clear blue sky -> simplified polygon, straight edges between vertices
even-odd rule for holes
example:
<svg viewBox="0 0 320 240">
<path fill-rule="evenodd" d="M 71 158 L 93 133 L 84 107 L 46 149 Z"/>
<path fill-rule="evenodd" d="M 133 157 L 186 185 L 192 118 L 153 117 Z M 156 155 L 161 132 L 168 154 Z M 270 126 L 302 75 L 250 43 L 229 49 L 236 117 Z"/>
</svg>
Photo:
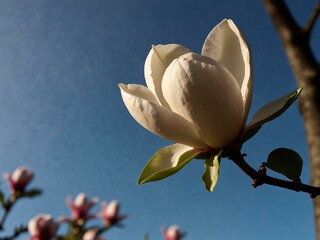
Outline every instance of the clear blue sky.
<svg viewBox="0 0 320 240">
<path fill-rule="evenodd" d="M 159 182 L 151 183 L 138 187 L 136 181 L 144 165 L 158 149 L 171 143 L 150 133 L 134 121 L 123 104 L 117 84 L 121 82 L 144 84 L 143 65 L 151 44 L 179 43 L 199 53 L 204 40 L 210 30 L 224 18 L 232 18 L 245 35 L 252 50 L 254 69 L 254 92 L 251 114 L 267 102 L 295 89 L 296 85 L 277 35 L 262 5 L 262 1 L 238 0 L 215 1 L 199 0 L 91 0 L 0 1 L 0 172 L 11 171 L 21 165 L 27 166 L 37 174 L 31 186 L 44 189 L 44 194 L 35 200 L 26 200 L 17 205 L 8 220 L 9 227 L 14 223 L 25 223 L 39 212 L 52 214 L 56 218 L 62 215 L 70 215 L 65 203 L 65 197 L 69 195 L 73 198 L 80 192 L 85 192 L 90 197 L 98 196 L 102 200 L 118 199 L 122 204 L 122 212 L 130 215 L 125 222 L 125 229 L 113 229 L 104 236 L 111 240 L 142 240 L 145 233 L 149 234 L 151 240 L 161 240 L 160 226 L 177 224 L 188 233 L 186 240 L 235 239 L 239 240 L 300 239 L 315 239 L 312 202 L 308 195 L 267 186 L 252 189 L 250 180 L 228 160 L 222 160 L 220 178 L 214 193 L 207 193 L 201 180 L 204 165 L 199 161 L 192 162 L 174 176 Z M 258 135 L 244 145 L 243 149 L 248 155 L 247 159 L 256 169 L 272 149 L 279 147 L 290 147 L 299 152 L 305 160 L 302 178 L 303 182 L 309 182 L 309 166 L 303 126 L 296 103 L 282 117 L 271 123 L 265 125 Z M 291 4 L 300 21 L 305 21 L 316 1 L 299 1 Z M 319 33 L 313 43 L 320 42 Z M 7 189 L 6 183 L 2 181 L 2 188 Z"/>
</svg>

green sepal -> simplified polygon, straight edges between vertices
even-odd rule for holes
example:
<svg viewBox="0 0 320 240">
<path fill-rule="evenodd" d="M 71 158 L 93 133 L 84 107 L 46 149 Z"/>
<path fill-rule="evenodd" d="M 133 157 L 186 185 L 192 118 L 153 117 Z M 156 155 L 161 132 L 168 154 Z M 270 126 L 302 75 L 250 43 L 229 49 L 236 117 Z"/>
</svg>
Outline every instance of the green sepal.
<svg viewBox="0 0 320 240">
<path fill-rule="evenodd" d="M 4 198 L 4 194 L 1 190 L 0 192 L 0 204 L 2 204 L 3 206 L 5 199 Z"/>
<path fill-rule="evenodd" d="M 28 191 L 22 193 L 19 197 L 26 197 L 31 198 L 35 197 L 39 195 L 41 195 L 42 191 L 43 190 L 37 189 L 32 189 Z"/>
<path fill-rule="evenodd" d="M 140 185 L 147 182 L 157 181 L 163 179 L 172 175 L 179 171 L 181 169 L 193 159 L 202 152 L 199 150 L 193 149 L 187 146 L 180 144 L 175 144 L 168 146 L 161 149 L 151 158 L 142 171 L 139 178 L 137 183 Z"/>
<path fill-rule="evenodd" d="M 278 148 L 274 150 L 269 154 L 268 159 L 266 163 L 263 163 L 263 165 L 274 171 L 279 173 L 294 181 L 300 181 L 300 177 L 302 169 L 303 163 L 303 161 L 301 157 L 298 153 L 293 150 L 286 148 Z"/>
<path fill-rule="evenodd" d="M 213 155 L 207 159 L 206 159 L 204 167 L 204 173 L 202 177 L 203 182 L 207 191 L 212 192 L 214 189 L 217 183 L 219 175 L 220 168 L 220 164 L 221 156 L 222 151 L 216 155 Z"/>
<path fill-rule="evenodd" d="M 290 93 L 271 102 L 267 104 L 261 108 L 257 111 L 248 125 L 240 141 L 243 143 L 250 139 L 251 138 L 259 131 L 263 124 L 272 120 L 278 117 L 288 109 L 291 105 L 297 98 L 302 90 L 302 88 L 297 89 L 297 90 Z"/>
</svg>

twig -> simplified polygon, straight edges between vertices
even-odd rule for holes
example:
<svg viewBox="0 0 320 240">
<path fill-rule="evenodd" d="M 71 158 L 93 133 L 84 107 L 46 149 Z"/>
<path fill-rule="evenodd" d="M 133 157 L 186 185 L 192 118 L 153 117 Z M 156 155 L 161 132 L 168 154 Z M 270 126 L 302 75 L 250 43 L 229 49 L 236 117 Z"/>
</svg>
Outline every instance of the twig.
<svg viewBox="0 0 320 240">
<path fill-rule="evenodd" d="M 261 168 L 257 171 L 250 166 L 245 160 L 244 157 L 245 155 L 241 154 L 240 150 L 234 150 L 234 151 L 230 153 L 229 158 L 230 159 L 246 174 L 252 179 L 252 183 L 253 187 L 257 187 L 261 185 L 266 184 L 276 186 L 281 188 L 285 188 L 291 190 L 299 192 L 304 192 L 309 193 L 312 198 L 314 198 L 319 195 L 320 195 L 320 188 L 304 184 L 300 182 L 292 181 L 288 181 L 271 177 L 267 175 L 264 167 L 259 167 Z"/>
<path fill-rule="evenodd" d="M 0 240 L 13 240 L 21 234 L 28 231 L 28 228 L 26 227 L 21 226 L 21 227 L 16 228 L 14 232 L 11 236 L 5 237 L 0 238 Z"/>
<path fill-rule="evenodd" d="M 3 228 L 4 223 L 12 207 L 16 201 L 18 199 L 13 195 L 6 201 L 8 202 L 3 203 L 3 206 L 4 212 L 0 220 L 0 230 L 4 229 Z"/>
<path fill-rule="evenodd" d="M 309 19 L 303 28 L 303 31 L 309 35 L 310 35 L 313 28 L 320 13 L 320 0 L 318 0 L 317 4 L 312 13 Z"/>
</svg>

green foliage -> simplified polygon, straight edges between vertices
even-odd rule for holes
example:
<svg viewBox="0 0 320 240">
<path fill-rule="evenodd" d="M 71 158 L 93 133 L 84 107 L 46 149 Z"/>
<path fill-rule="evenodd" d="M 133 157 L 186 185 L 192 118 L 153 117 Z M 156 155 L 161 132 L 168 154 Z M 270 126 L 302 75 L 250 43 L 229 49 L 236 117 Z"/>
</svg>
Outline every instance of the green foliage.
<svg viewBox="0 0 320 240">
<path fill-rule="evenodd" d="M 2 191 L 0 191 L 0 203 L 3 204 L 5 200 L 4 197 L 4 195 Z"/>
<path fill-rule="evenodd" d="M 27 197 L 31 198 L 35 197 L 39 195 L 41 195 L 42 191 L 39 189 L 32 189 L 28 191 L 22 193 L 20 197 Z"/>
<path fill-rule="evenodd" d="M 300 177 L 302 169 L 303 164 L 303 160 L 302 159 L 298 153 L 290 149 L 284 148 L 278 148 L 274 150 L 269 154 L 268 159 L 266 163 L 263 163 L 263 165 L 274 171 L 284 175 L 288 178 L 294 181 L 300 181 Z"/>
<path fill-rule="evenodd" d="M 302 90 L 302 88 L 300 88 L 288 94 L 267 104 L 261 108 L 257 111 L 248 125 L 240 141 L 243 143 L 250 139 L 252 137 L 259 131 L 263 124 L 272 120 L 278 117 L 288 109 L 291 105 L 297 98 Z"/>
<path fill-rule="evenodd" d="M 184 167 L 187 164 L 198 155 L 201 153 L 195 149 L 187 150 L 183 151 L 180 144 L 175 144 L 163 148 L 158 151 L 149 161 L 144 168 L 138 180 L 138 184 L 140 185 L 144 183 L 149 182 L 160 180 L 170 176 L 174 174 Z"/>
<path fill-rule="evenodd" d="M 202 177 L 205 187 L 207 191 L 212 192 L 214 189 L 217 183 L 219 175 L 220 168 L 221 152 L 220 153 L 216 155 L 212 155 L 210 158 L 206 159 L 204 167 L 204 173 Z"/>
</svg>

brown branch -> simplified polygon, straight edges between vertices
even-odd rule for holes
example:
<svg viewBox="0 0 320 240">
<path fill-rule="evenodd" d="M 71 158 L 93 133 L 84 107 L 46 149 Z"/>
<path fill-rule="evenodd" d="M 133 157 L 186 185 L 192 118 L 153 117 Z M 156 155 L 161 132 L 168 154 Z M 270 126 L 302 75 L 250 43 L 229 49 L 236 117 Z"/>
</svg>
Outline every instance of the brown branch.
<svg viewBox="0 0 320 240">
<path fill-rule="evenodd" d="M 297 34 L 302 31 L 301 30 L 296 21 L 292 15 L 286 4 L 283 0 L 263 0 L 264 5 L 267 11 L 271 17 L 275 26 L 278 31 L 282 33 L 282 40 L 289 41 L 292 39 L 293 35 Z"/>
<path fill-rule="evenodd" d="M 3 207 L 4 212 L 0 220 L 0 230 L 3 230 L 4 226 L 4 223 L 11 209 L 15 203 L 17 199 L 14 195 L 11 195 L 9 199 L 8 198 L 7 202 L 3 203 L 2 207 Z"/>
<path fill-rule="evenodd" d="M 313 28 L 320 13 L 320 0 L 318 0 L 317 4 L 312 13 L 308 21 L 304 27 L 303 26 L 303 31 L 310 36 L 311 34 L 311 32 Z"/>
<path fill-rule="evenodd" d="M 16 228 L 14 232 L 11 236 L 5 237 L 1 237 L 0 240 L 12 240 L 16 239 L 19 235 L 28 231 L 28 228 L 23 226 L 19 226 L 21 227 Z"/>
<path fill-rule="evenodd" d="M 304 192 L 309 193 L 312 198 L 314 198 L 319 195 L 320 195 L 320 188 L 304 184 L 300 182 L 290 181 L 288 181 L 272 177 L 266 175 L 266 170 L 263 166 L 257 171 L 250 166 L 245 160 L 243 154 L 241 154 L 240 150 L 234 150 L 231 154 L 230 152 L 229 159 L 230 159 L 247 175 L 252 179 L 252 183 L 253 187 L 257 187 L 261 185 L 266 184 L 279 187 L 284 188 L 298 192 Z"/>
<path fill-rule="evenodd" d="M 310 33 L 304 31 L 303 28 L 299 27 L 293 17 L 283 0 L 263 0 L 264 6 L 274 25 L 278 33 L 299 87 L 303 87 L 304 89 L 303 94 L 301 94 L 299 102 L 299 108 L 303 117 L 309 151 L 311 174 L 311 184 L 315 186 L 320 186 L 320 126 L 319 122 L 320 116 L 320 65 L 313 52 L 310 45 Z M 320 197 L 314 199 L 314 207 L 316 231 L 316 239 L 320 240 Z M 314 24 L 311 16 L 309 23 Z"/>
</svg>

